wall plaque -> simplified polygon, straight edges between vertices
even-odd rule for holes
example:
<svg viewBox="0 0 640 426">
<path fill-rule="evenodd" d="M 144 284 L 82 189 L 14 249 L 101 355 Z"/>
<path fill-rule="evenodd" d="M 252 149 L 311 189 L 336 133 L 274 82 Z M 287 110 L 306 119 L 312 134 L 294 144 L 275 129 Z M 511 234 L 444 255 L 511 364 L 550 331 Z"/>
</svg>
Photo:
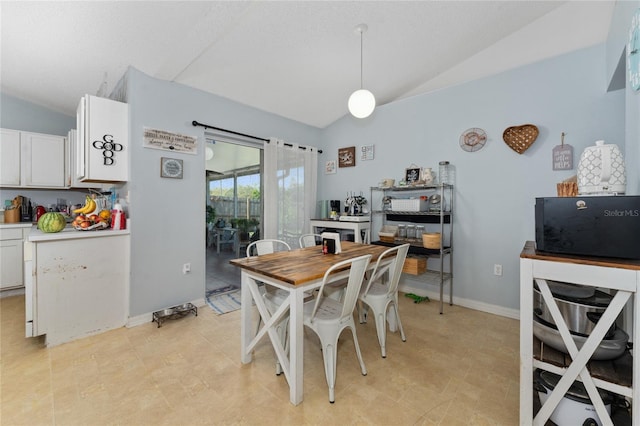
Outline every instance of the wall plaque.
<svg viewBox="0 0 640 426">
<path fill-rule="evenodd" d="M 356 165 L 355 145 L 354 147 L 340 148 L 338 151 L 338 168 L 347 167 L 352 167 Z"/>
<path fill-rule="evenodd" d="M 143 143 L 145 148 L 157 149 L 196 155 L 197 153 L 197 138 L 190 136 L 178 134 L 156 129 L 145 128 L 144 131 Z"/>
<path fill-rule="evenodd" d="M 568 144 L 564 144 L 564 138 L 565 134 L 563 131 L 561 138 L 561 145 L 555 146 L 552 151 L 552 166 L 554 171 L 559 170 L 573 170 L 573 147 Z"/>
</svg>

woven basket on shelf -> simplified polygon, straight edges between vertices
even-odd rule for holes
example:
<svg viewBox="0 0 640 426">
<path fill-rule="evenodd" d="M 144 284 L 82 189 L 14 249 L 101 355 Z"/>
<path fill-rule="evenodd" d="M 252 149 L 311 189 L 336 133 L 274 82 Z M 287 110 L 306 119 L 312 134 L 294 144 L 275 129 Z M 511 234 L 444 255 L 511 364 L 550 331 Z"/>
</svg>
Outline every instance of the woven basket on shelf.
<svg viewBox="0 0 640 426">
<path fill-rule="evenodd" d="M 440 249 L 441 240 L 441 236 L 440 233 L 424 233 L 422 234 L 423 246 L 424 248 L 433 249 Z"/>
<path fill-rule="evenodd" d="M 523 153 L 534 143 L 538 136 L 539 132 L 538 128 L 534 125 L 530 124 L 525 124 L 525 125 L 509 127 L 503 133 L 503 138 L 506 144 L 512 149 L 519 154 Z"/>
</svg>

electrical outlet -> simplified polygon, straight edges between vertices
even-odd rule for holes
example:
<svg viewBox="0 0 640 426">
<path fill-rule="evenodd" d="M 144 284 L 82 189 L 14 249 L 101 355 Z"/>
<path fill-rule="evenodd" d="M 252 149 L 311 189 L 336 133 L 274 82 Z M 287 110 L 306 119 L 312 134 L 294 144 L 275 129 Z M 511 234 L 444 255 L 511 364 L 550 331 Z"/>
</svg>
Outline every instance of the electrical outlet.
<svg viewBox="0 0 640 426">
<path fill-rule="evenodd" d="M 494 275 L 498 276 L 502 276 L 502 265 L 498 264 L 494 264 Z"/>
<path fill-rule="evenodd" d="M 191 269 L 191 264 L 189 263 L 184 263 L 183 266 L 182 270 L 183 274 L 185 274 L 190 273 Z"/>
</svg>

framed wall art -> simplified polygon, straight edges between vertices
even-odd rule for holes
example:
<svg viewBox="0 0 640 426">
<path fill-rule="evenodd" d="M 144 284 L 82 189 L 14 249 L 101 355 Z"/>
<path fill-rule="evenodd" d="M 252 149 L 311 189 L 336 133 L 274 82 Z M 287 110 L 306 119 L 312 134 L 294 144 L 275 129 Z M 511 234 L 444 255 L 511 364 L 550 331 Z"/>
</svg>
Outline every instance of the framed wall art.
<svg viewBox="0 0 640 426">
<path fill-rule="evenodd" d="M 405 169 L 405 179 L 406 185 L 415 185 L 419 183 L 420 183 L 421 173 L 421 168 L 413 165 L 408 168 Z"/>
<path fill-rule="evenodd" d="M 352 167 L 356 165 L 356 149 L 354 145 L 353 147 L 341 148 L 338 151 L 338 167 L 342 168 L 343 167 Z"/>
<path fill-rule="evenodd" d="M 170 158 L 162 157 L 161 162 L 160 176 L 165 178 L 183 179 L 183 160 Z"/>
<path fill-rule="evenodd" d="M 337 170 L 336 160 L 330 160 L 325 163 L 325 174 L 335 174 Z"/>
<path fill-rule="evenodd" d="M 365 161 L 374 159 L 374 145 L 367 145 L 361 147 L 361 151 L 360 160 Z"/>
</svg>

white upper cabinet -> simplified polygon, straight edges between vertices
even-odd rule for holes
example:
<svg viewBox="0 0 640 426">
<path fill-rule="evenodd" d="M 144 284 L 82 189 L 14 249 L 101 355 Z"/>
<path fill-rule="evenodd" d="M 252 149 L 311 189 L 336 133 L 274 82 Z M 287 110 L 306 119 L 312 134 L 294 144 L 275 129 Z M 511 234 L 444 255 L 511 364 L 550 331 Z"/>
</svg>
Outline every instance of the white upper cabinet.
<svg viewBox="0 0 640 426">
<path fill-rule="evenodd" d="M 2 129 L 0 145 L 0 153 L 2 169 L 0 173 L 0 186 L 47 188 L 65 188 L 69 186 L 70 176 L 68 154 L 68 141 L 64 136 L 50 135 L 6 129 Z"/>
<path fill-rule="evenodd" d="M 83 182 L 78 179 L 78 174 L 76 171 L 79 163 L 85 163 L 77 161 L 77 145 L 78 137 L 76 129 L 71 129 L 68 134 L 69 148 L 69 162 L 71 170 L 70 177 L 70 187 L 75 188 L 94 188 L 97 186 L 95 183 L 87 182 Z"/>
<path fill-rule="evenodd" d="M 128 128 L 128 105 L 121 102 L 89 95 L 85 95 L 80 101 L 77 111 L 77 117 L 78 135 L 75 148 L 76 149 L 74 179 L 84 182 L 123 182 L 128 180 L 129 147 Z"/>
<path fill-rule="evenodd" d="M 21 146 L 22 168 L 21 173 L 23 186 L 32 187 L 52 187 L 61 188 L 68 187 L 68 179 L 69 173 L 67 157 L 67 141 L 65 137 L 60 136 L 21 132 Z"/>
<path fill-rule="evenodd" d="M 20 132 L 18 131 L 7 129 L 1 129 L 0 138 L 0 185 L 7 186 L 19 186 L 21 177 L 20 176 Z"/>
</svg>

